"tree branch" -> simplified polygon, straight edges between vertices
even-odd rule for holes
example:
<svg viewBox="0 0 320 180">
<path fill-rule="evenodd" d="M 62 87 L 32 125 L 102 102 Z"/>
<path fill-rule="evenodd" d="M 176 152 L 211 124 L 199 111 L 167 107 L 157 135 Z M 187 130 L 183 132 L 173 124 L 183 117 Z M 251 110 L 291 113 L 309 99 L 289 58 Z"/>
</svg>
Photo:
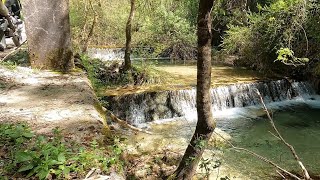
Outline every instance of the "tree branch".
<svg viewBox="0 0 320 180">
<path fill-rule="evenodd" d="M 245 148 L 238 147 L 233 145 L 230 141 L 226 139 L 221 135 L 215 131 L 214 132 L 214 133 L 221 137 L 221 138 L 229 144 L 232 148 L 236 150 L 243 151 L 254 156 L 259 159 L 271 165 L 279 170 L 284 173 L 285 173 L 291 177 L 297 180 L 302 180 L 302 179 L 286 170 L 278 165 L 272 161 L 256 153 Z"/>
<path fill-rule="evenodd" d="M 307 170 L 300 159 L 295 150 L 293 146 L 290 144 L 284 139 L 275 125 L 275 124 L 272 117 L 271 116 L 267 108 L 261 95 L 259 91 L 257 89 L 257 93 L 263 106 L 263 110 L 264 109 L 271 124 L 273 128 L 276 133 L 276 135 L 290 150 L 292 154 L 302 170 L 305 178 L 306 180 L 310 180 L 311 179 L 309 174 Z"/>
</svg>

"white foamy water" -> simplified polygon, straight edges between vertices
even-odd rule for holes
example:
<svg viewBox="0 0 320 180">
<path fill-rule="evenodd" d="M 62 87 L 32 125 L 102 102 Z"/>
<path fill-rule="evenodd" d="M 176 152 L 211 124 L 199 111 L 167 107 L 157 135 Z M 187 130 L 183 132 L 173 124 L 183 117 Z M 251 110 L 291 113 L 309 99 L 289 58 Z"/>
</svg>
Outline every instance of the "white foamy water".
<svg viewBox="0 0 320 180">
<path fill-rule="evenodd" d="M 212 105 L 212 111 L 215 118 L 229 118 L 242 116 L 245 117 L 250 117 L 256 114 L 260 115 L 263 114 L 260 97 L 257 92 L 259 92 L 263 98 L 264 103 L 271 109 L 275 109 L 296 104 L 303 103 L 309 104 L 316 107 L 319 106 L 317 102 L 319 98 L 311 84 L 307 82 L 291 82 L 287 80 L 278 80 L 276 81 L 260 82 L 217 87 L 210 90 Z M 128 120 L 129 123 L 136 125 L 143 123 L 154 121 L 161 122 L 162 120 L 167 121 L 169 119 L 184 118 L 188 121 L 194 121 L 197 119 L 196 102 L 196 89 L 191 89 L 187 90 L 169 91 L 153 92 L 149 92 L 137 94 L 132 94 L 119 97 L 106 99 L 110 106 L 108 108 L 112 110 L 115 114 L 121 118 Z"/>
</svg>

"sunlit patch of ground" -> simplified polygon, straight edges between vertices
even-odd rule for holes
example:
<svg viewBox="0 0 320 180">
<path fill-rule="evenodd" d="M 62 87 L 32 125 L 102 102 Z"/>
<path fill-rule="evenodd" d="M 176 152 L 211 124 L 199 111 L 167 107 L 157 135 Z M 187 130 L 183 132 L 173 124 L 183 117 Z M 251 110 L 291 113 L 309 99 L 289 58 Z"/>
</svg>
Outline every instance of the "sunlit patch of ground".
<svg viewBox="0 0 320 180">
<path fill-rule="evenodd" d="M 211 83 L 213 87 L 221 85 L 225 85 L 238 83 L 251 82 L 263 79 L 262 75 L 254 71 L 245 69 L 243 68 L 235 68 L 223 66 L 214 66 L 216 67 L 212 67 L 212 72 Z M 166 72 L 169 76 L 168 83 L 171 84 L 175 85 L 192 86 L 196 86 L 197 69 L 196 66 L 160 66 L 162 67 L 157 67 L 158 70 Z"/>
<path fill-rule="evenodd" d="M 182 66 L 184 65 L 166 65 L 164 66 L 159 66 L 155 68 L 160 73 L 164 80 L 159 84 L 155 84 L 139 86 L 130 86 L 114 88 L 112 89 L 102 90 L 99 94 L 106 95 L 121 95 L 152 91 L 173 90 L 183 89 L 187 89 L 195 87 L 197 82 L 197 67 L 194 65 Z M 265 79 L 267 78 L 255 71 L 242 68 L 236 68 L 225 66 L 215 66 L 212 68 L 212 72 L 211 83 L 212 87 L 241 83 L 255 82 L 261 80 Z"/>
<path fill-rule="evenodd" d="M 29 68 L 17 66 L 14 71 L 1 66 L 0 65 L 0 124 L 6 121 L 11 122 L 26 122 L 38 133 L 50 133 L 53 128 L 57 126 L 65 130 L 69 133 L 73 132 L 83 134 L 83 131 L 78 131 L 78 126 L 92 126 L 100 128 L 101 124 L 99 121 L 103 121 L 102 117 L 95 107 L 97 100 L 93 92 L 85 75 L 80 73 L 68 74 L 62 74 L 46 71 L 35 71 Z"/>
</svg>

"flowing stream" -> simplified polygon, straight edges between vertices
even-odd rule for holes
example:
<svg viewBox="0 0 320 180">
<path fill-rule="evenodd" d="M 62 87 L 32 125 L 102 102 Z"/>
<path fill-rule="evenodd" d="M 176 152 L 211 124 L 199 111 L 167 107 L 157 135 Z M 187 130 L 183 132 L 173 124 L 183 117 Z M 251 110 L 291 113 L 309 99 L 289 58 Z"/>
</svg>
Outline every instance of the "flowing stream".
<svg viewBox="0 0 320 180">
<path fill-rule="evenodd" d="M 103 97 L 101 101 L 108 102 L 104 105 L 111 110 L 119 117 L 128 120 L 130 123 L 138 126 L 142 123 L 158 120 L 179 117 L 184 117 L 191 121 L 196 119 L 196 89 L 191 89 L 187 90 L 170 91 L 150 92 L 133 94 L 117 97 Z M 266 103 L 277 102 L 294 99 L 295 98 L 308 98 L 308 96 L 315 94 L 315 92 L 311 84 L 307 82 L 290 82 L 287 80 L 277 80 L 279 81 L 260 82 L 256 83 L 238 84 L 227 86 L 223 86 L 211 89 L 212 107 L 213 112 L 234 108 L 252 106 L 260 104 L 260 99 L 257 93 L 258 90 Z"/>
<path fill-rule="evenodd" d="M 236 146 L 246 148 L 268 158 L 282 167 L 288 170 L 294 170 L 300 172 L 296 162 L 287 147 L 282 144 L 278 139 L 273 136 L 270 132 L 274 132 L 263 110 L 258 106 L 250 106 L 241 108 L 233 108 L 221 111 L 217 111 L 213 114 L 217 122 L 217 127 L 216 132 L 225 137 Z M 268 108 L 272 114 L 276 125 L 286 140 L 295 147 L 298 154 L 310 172 L 320 176 L 320 97 L 316 95 L 309 99 L 298 98 L 290 100 L 272 103 L 268 104 Z M 221 166 L 211 171 L 211 179 L 216 179 L 217 176 L 222 177 L 228 177 L 234 179 L 274 179 L 276 175 L 275 170 L 273 167 L 244 152 L 238 152 L 227 146 L 223 139 L 216 143 L 217 147 L 212 147 L 204 153 L 204 158 L 213 162 L 217 161 L 221 162 Z M 153 152 L 163 149 L 168 149 L 183 152 L 191 138 L 195 128 L 196 121 L 188 121 L 184 118 L 176 118 L 170 121 L 160 120 L 150 123 L 146 123 L 149 129 L 155 135 L 137 134 L 129 137 L 130 141 L 142 151 Z"/>
<path fill-rule="evenodd" d="M 259 91 L 273 116 L 275 123 L 286 140 L 296 148 L 298 154 L 308 169 L 316 175 L 320 175 L 320 97 L 309 82 L 290 82 L 286 80 L 235 85 L 215 88 L 211 90 L 213 114 L 217 122 L 217 131 L 237 146 L 246 148 L 266 157 L 288 170 L 300 170 L 289 150 L 275 137 L 271 133 L 272 129 L 264 111 L 261 107 L 260 100 L 255 91 Z M 118 97 L 116 102 L 114 97 L 104 97 L 105 102 L 109 100 L 109 105 L 117 115 L 126 118 L 131 118 L 130 123 L 152 131 L 155 135 L 137 134 L 128 137 L 132 147 L 139 147 L 140 150 L 153 152 L 165 148 L 182 152 L 184 151 L 193 133 L 196 123 L 195 89 L 190 90 L 170 91 L 154 93 L 135 94 L 124 97 Z M 212 170 L 210 178 L 214 179 L 218 177 L 228 177 L 234 179 L 274 179 L 275 169 L 271 166 L 243 152 L 236 152 L 223 142 L 215 147 L 209 148 L 203 157 L 209 159 L 213 162 L 220 161 L 222 166 Z"/>
<path fill-rule="evenodd" d="M 309 102 L 297 104 L 280 108 L 275 111 L 273 115 L 274 120 L 277 127 L 287 142 L 294 146 L 298 154 L 309 171 L 320 176 L 320 108 L 319 110 L 320 101 Z M 229 131 L 232 137 L 232 142 L 238 146 L 246 148 L 259 154 L 264 156 L 288 170 L 295 170 L 296 172 L 300 172 L 299 166 L 288 149 L 283 143 L 273 136 L 270 132 L 274 132 L 268 120 L 264 115 L 263 117 L 249 118 L 245 120 L 241 118 L 235 120 L 245 121 L 240 126 L 234 127 L 232 131 Z M 236 152 L 228 148 L 225 152 L 223 160 L 227 164 L 233 168 L 240 169 L 242 173 L 254 179 L 262 178 L 265 179 L 272 179 L 272 175 L 274 175 L 275 169 L 272 167 L 254 157 L 245 153 Z"/>
</svg>

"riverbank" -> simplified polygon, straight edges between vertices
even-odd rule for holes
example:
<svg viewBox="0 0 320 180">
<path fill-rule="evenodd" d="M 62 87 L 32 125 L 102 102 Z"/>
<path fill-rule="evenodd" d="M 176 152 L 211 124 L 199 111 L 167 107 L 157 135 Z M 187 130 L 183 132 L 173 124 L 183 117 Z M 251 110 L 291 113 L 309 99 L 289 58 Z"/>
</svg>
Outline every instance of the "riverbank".
<svg viewBox="0 0 320 180">
<path fill-rule="evenodd" d="M 81 72 L 77 72 L 70 74 L 61 74 L 53 72 L 37 70 L 33 70 L 27 67 L 21 67 L 17 66 L 13 71 L 4 67 L 0 67 L 0 81 L 1 85 L 0 94 L 0 116 L 1 122 L 15 122 L 24 121 L 30 123 L 33 129 L 40 133 L 46 133 L 57 126 L 71 133 L 78 133 L 79 129 L 87 129 L 89 128 L 99 132 L 102 126 L 103 118 L 95 108 L 98 101 L 85 74 Z"/>
<path fill-rule="evenodd" d="M 105 124 L 105 118 L 100 109 L 102 109 L 92 88 L 91 85 L 84 72 L 73 72 L 69 74 L 63 74 L 55 72 L 32 69 L 28 67 L 15 66 L 8 68 L 0 65 L 0 175 L 0 179 L 5 178 L 25 178 L 29 174 L 31 178 L 38 177 L 42 179 L 46 178 L 51 179 L 58 179 L 62 178 L 71 179 L 75 178 L 80 179 L 87 177 L 90 179 L 108 178 L 113 177 L 122 172 L 122 163 L 119 159 L 122 151 L 118 146 L 113 137 L 110 137 L 111 132 Z"/>
</svg>

